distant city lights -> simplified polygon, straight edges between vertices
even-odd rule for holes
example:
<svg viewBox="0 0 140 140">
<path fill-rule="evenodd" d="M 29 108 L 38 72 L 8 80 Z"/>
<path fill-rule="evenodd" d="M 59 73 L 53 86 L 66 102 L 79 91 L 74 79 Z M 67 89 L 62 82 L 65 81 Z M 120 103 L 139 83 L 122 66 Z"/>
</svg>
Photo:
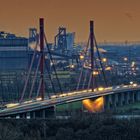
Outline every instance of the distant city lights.
<svg viewBox="0 0 140 140">
<path fill-rule="evenodd" d="M 103 58 L 102 61 L 103 62 L 107 62 L 107 58 Z"/>
<path fill-rule="evenodd" d="M 131 65 L 131 67 L 134 67 L 135 66 L 135 62 L 133 61 Z"/>
<path fill-rule="evenodd" d="M 124 61 L 128 61 L 128 58 L 126 57 L 124 57 Z"/>
<path fill-rule="evenodd" d="M 82 55 L 80 55 L 80 60 L 83 60 L 84 58 L 84 56 Z"/>
<path fill-rule="evenodd" d="M 72 69 L 76 67 L 72 64 L 71 66 L 70 64 L 70 68 L 72 68 Z"/>
<path fill-rule="evenodd" d="M 98 71 L 94 71 L 93 74 L 94 75 L 98 75 L 100 73 Z"/>
<path fill-rule="evenodd" d="M 110 67 L 106 67 L 105 70 L 108 71 L 112 70 L 112 68 Z"/>
</svg>

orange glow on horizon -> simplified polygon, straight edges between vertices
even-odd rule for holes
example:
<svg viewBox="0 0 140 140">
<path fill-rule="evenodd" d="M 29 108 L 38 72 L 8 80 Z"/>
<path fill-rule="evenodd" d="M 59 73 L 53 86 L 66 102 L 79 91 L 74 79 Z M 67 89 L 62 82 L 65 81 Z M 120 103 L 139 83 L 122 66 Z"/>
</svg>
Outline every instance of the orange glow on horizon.
<svg viewBox="0 0 140 140">
<path fill-rule="evenodd" d="M 97 99 L 93 101 L 90 99 L 86 99 L 82 101 L 83 105 L 85 108 L 86 109 L 90 112 L 101 112 L 103 110 L 104 104 L 104 98 L 102 97 L 101 97 L 97 98 Z"/>
<path fill-rule="evenodd" d="M 139 29 L 140 21 L 139 15 L 140 11 L 140 0 L 40 0 L 2 0 L 0 6 L 1 11 L 0 14 L 1 23 L 0 21 L 0 30 L 14 33 L 18 35 L 23 35 L 28 36 L 28 28 L 33 27 L 38 27 L 38 21 L 40 17 L 45 17 L 45 30 L 47 34 L 48 41 L 54 41 L 54 37 L 57 33 L 59 26 L 67 27 L 68 32 L 76 32 L 76 42 L 87 41 L 89 33 L 89 20 L 95 20 L 95 32 L 97 40 L 102 42 L 105 41 L 127 41 L 125 40 L 131 41 L 140 40 L 140 27 Z"/>
</svg>

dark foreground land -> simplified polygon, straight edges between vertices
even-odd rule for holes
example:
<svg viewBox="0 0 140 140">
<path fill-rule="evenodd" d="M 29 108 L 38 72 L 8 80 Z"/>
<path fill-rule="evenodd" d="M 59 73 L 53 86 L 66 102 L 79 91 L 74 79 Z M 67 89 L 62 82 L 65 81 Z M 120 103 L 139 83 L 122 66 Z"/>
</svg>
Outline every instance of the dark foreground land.
<svg viewBox="0 0 140 140">
<path fill-rule="evenodd" d="M 40 119 L 34 120 L 13 120 L 15 119 L 0 120 L 0 140 L 140 140 L 140 118 L 124 119 L 116 119 L 109 115 L 102 115 L 104 114 L 97 115 L 89 114 L 91 115 L 86 115 L 74 117 L 69 119 L 52 119 L 38 120 Z"/>
</svg>

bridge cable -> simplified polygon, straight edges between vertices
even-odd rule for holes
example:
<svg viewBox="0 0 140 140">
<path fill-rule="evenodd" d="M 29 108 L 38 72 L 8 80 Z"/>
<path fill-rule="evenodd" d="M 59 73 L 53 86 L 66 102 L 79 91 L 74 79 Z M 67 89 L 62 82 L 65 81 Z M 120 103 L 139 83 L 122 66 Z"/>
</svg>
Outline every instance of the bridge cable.
<svg viewBox="0 0 140 140">
<path fill-rule="evenodd" d="M 37 44 L 38 46 L 38 42 L 37 40 L 36 44 L 32 58 L 31 62 L 27 76 L 24 87 L 22 92 L 21 97 L 19 102 L 21 103 L 23 101 L 23 97 L 24 97 L 27 86 L 31 72 L 33 65 L 36 54 Z"/>
<path fill-rule="evenodd" d="M 97 53 L 99 58 L 100 66 L 101 64 L 101 69 L 103 74 L 105 85 L 106 86 L 108 86 L 107 79 L 106 81 L 106 76 L 104 70 L 104 69 L 101 58 L 98 47 L 97 42 L 95 37 L 95 33 L 94 35 L 95 44 L 97 51 Z"/>
<path fill-rule="evenodd" d="M 90 86 L 92 77 L 92 73 L 90 73 L 89 81 L 88 84 L 88 88 L 86 89 L 90 89 Z"/>
<path fill-rule="evenodd" d="M 86 69 L 86 71 L 83 84 L 82 89 L 84 89 L 87 79 L 88 73 L 88 69 Z"/>
<path fill-rule="evenodd" d="M 35 79 L 36 80 L 39 67 L 41 59 L 41 56 L 39 56 L 39 58 L 37 66 L 33 80 L 30 91 L 29 96 L 30 99 L 31 97 L 35 83 Z"/>
<path fill-rule="evenodd" d="M 49 69 L 46 63 L 45 64 L 46 68 L 49 78 L 51 82 L 52 88 L 55 95 L 56 95 L 56 92 L 54 87 L 55 87 L 52 79 L 50 74 Z"/>
<path fill-rule="evenodd" d="M 40 79 L 38 88 L 36 98 L 39 96 L 40 88 L 41 88 L 42 80 Z"/>
<path fill-rule="evenodd" d="M 56 70 L 53 60 L 50 49 L 48 45 L 47 40 L 45 33 L 44 32 L 44 36 L 46 44 L 50 58 L 52 64 L 55 74 L 58 84 L 61 94 L 63 93 L 60 81 L 59 80 Z"/>
<path fill-rule="evenodd" d="M 87 82 L 88 72 L 89 72 L 87 67 L 85 74 L 84 79 L 84 80 L 82 88 L 83 89 L 85 88 L 86 80 Z"/>
<path fill-rule="evenodd" d="M 86 58 L 86 55 L 89 47 L 90 37 L 91 36 L 89 36 L 87 44 L 85 49 L 84 52 L 85 57 L 84 58 L 82 69 L 80 73 L 80 75 L 78 81 L 77 87 L 76 90 L 79 90 L 79 85 L 80 87 L 81 80 L 83 73 L 84 66 Z"/>
<path fill-rule="evenodd" d="M 100 77 L 99 79 L 101 79 L 100 75 L 99 70 L 99 68 L 95 57 L 94 61 L 95 59 L 95 66 L 98 72 L 98 77 Z M 98 87 L 98 80 L 94 75 L 95 83 L 95 87 Z M 101 80 L 99 80 L 99 81 L 100 81 Z"/>
<path fill-rule="evenodd" d="M 90 89 L 92 76 L 92 71 L 91 69 L 90 76 L 88 84 L 87 89 Z M 94 82 L 95 86 L 93 87 L 97 87 L 97 81 L 94 75 Z"/>
<path fill-rule="evenodd" d="M 87 89 L 89 89 L 91 82 L 92 74 L 93 74 L 91 69 L 90 75 L 89 78 L 90 76 L 89 81 L 87 85 Z M 95 87 L 97 87 L 97 81 L 94 75 L 94 79 Z M 85 78 L 84 81 L 84 85 L 82 86 L 85 86 L 85 82 L 86 80 Z M 96 59 L 94 58 L 95 63 L 96 63 Z M 86 78 L 87 77 L 87 73 L 85 77 Z M 95 65 L 96 67 L 96 64 Z"/>
</svg>

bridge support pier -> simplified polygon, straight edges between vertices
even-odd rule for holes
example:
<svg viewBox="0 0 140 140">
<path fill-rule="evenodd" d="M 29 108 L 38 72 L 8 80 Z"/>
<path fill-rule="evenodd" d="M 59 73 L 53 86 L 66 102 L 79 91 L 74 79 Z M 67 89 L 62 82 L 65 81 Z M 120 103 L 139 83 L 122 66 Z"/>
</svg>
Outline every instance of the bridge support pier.
<svg viewBox="0 0 140 140">
<path fill-rule="evenodd" d="M 130 103 L 134 103 L 134 92 L 130 92 L 129 95 L 130 93 Z"/>
<path fill-rule="evenodd" d="M 19 118 L 26 119 L 26 113 L 23 113 L 19 115 L 21 117 Z"/>
<path fill-rule="evenodd" d="M 138 100 L 139 97 L 139 101 L 140 99 L 140 94 L 135 97 L 134 98 L 134 93 L 126 92 L 128 93 L 121 92 L 123 93 L 118 93 L 110 95 L 104 96 L 104 110 L 114 109 L 120 106 L 122 106 L 126 104 L 130 104 L 128 103 L 133 102 L 135 101 L 135 98 Z"/>
<path fill-rule="evenodd" d="M 27 119 L 30 119 L 31 117 L 31 113 L 29 111 L 26 116 Z"/>
<path fill-rule="evenodd" d="M 118 94 L 118 106 L 122 106 L 122 93 L 120 94 Z"/>
<path fill-rule="evenodd" d="M 19 117 L 20 119 L 23 118 L 23 114 L 19 114 Z"/>
<path fill-rule="evenodd" d="M 136 102 L 140 101 L 140 91 L 130 91 L 128 92 L 124 92 L 108 95 L 104 96 L 104 110 L 115 109 L 116 107 L 125 105 Z"/>
<path fill-rule="evenodd" d="M 137 101 L 140 101 L 140 91 L 138 91 L 136 92 L 137 96 Z"/>
<path fill-rule="evenodd" d="M 22 117 L 25 119 L 26 119 L 26 112 L 25 114 L 24 112 Z"/>
<path fill-rule="evenodd" d="M 140 101 L 140 91 L 135 91 L 134 94 L 134 101 L 136 102 Z"/>
<path fill-rule="evenodd" d="M 111 103 L 111 107 L 115 109 L 116 107 L 116 95 L 114 94 L 111 95 L 112 102 Z"/>
<path fill-rule="evenodd" d="M 125 92 L 127 93 L 124 93 L 124 99 L 125 105 L 129 104 L 129 92 Z"/>
<path fill-rule="evenodd" d="M 122 105 L 125 105 L 125 92 L 123 92 L 122 95 Z"/>
<path fill-rule="evenodd" d="M 32 116 L 34 120 L 36 117 L 35 112 L 32 112 L 33 115 Z"/>
<path fill-rule="evenodd" d="M 28 116 L 28 120 L 29 118 L 34 119 L 40 119 L 40 118 L 44 119 L 48 117 L 51 117 L 55 115 L 55 108 L 53 107 L 48 108 L 47 109 L 45 108 L 43 109 L 30 112 L 27 113 L 27 116 L 26 119 Z"/>
<path fill-rule="evenodd" d="M 44 110 L 43 109 L 41 115 L 42 113 L 42 119 L 45 119 L 46 117 L 46 111 Z"/>
<path fill-rule="evenodd" d="M 116 94 L 115 95 L 116 100 L 115 98 L 116 102 L 116 107 L 120 106 L 119 105 L 119 97 L 118 96 L 120 95 Z"/>
<path fill-rule="evenodd" d="M 108 96 L 104 96 L 104 110 L 108 110 L 112 107 L 110 107 L 111 100 L 111 96 L 109 94 Z"/>
</svg>

